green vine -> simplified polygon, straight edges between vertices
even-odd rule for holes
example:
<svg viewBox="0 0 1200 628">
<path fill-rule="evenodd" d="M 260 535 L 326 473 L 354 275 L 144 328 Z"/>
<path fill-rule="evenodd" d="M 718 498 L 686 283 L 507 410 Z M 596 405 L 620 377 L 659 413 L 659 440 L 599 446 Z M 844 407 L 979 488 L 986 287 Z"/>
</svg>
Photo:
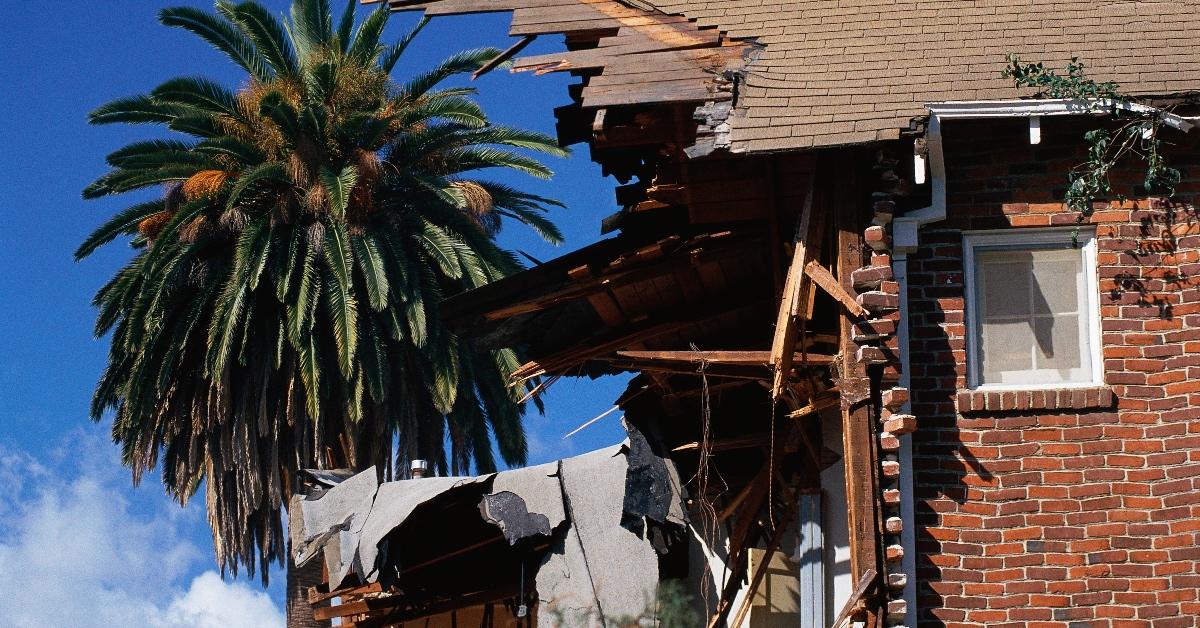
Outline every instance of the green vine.
<svg viewBox="0 0 1200 628">
<path fill-rule="evenodd" d="M 1124 202 L 1126 195 L 1114 193 L 1111 177 L 1112 171 L 1125 160 L 1140 160 L 1145 166 L 1144 187 L 1148 193 L 1170 198 L 1175 195 L 1175 187 L 1181 179 L 1181 171 L 1169 165 L 1163 151 L 1164 143 L 1159 134 L 1171 109 L 1151 108 L 1132 111 L 1128 108 L 1138 100 L 1119 92 L 1115 82 L 1098 83 L 1086 75 L 1084 62 L 1073 57 L 1064 76 L 1040 63 L 1023 63 L 1017 55 L 1010 53 L 1002 76 L 1012 79 L 1018 87 L 1032 87 L 1039 90 L 1038 96 L 1089 101 L 1097 112 L 1107 112 L 1113 118 L 1124 122 L 1117 129 L 1100 128 L 1089 131 L 1083 136 L 1088 145 L 1087 160 L 1070 170 L 1065 201 L 1069 209 L 1078 213 L 1077 222 L 1084 222 L 1093 214 L 1095 201 L 1113 198 Z"/>
</svg>

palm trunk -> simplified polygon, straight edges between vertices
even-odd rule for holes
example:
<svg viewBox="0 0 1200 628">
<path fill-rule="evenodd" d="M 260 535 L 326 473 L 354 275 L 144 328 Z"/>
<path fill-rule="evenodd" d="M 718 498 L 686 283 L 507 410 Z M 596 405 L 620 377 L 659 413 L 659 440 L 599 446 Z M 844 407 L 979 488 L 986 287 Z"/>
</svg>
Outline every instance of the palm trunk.
<svg viewBox="0 0 1200 628">
<path fill-rule="evenodd" d="M 303 567 L 297 567 L 294 562 L 289 548 L 287 563 L 286 585 L 287 595 L 286 604 L 287 628 L 326 628 L 330 626 L 330 622 L 318 622 L 313 615 L 313 608 L 308 601 L 308 589 L 323 583 L 322 560 L 312 560 Z"/>
</svg>

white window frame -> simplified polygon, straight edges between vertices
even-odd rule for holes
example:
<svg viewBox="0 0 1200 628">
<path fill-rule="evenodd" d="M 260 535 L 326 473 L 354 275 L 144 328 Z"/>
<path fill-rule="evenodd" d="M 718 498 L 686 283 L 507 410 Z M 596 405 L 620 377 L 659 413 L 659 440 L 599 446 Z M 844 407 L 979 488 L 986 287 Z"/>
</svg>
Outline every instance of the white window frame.
<svg viewBox="0 0 1200 628">
<path fill-rule="evenodd" d="M 1087 302 L 1079 305 L 1087 317 L 1089 341 L 1089 355 L 1092 379 L 1085 382 L 1054 382 L 1041 386 L 1029 384 L 980 384 L 982 328 L 976 315 L 977 305 L 975 254 L 977 249 L 1019 250 L 1070 245 L 1076 231 L 1076 227 L 1056 228 L 1039 228 L 978 231 L 963 231 L 964 270 L 964 307 L 966 318 L 968 388 L 976 390 L 1027 390 L 1102 387 L 1104 378 L 1096 255 L 1096 241 L 1094 228 L 1078 227 L 1078 248 L 1083 256 L 1085 291 Z"/>
</svg>

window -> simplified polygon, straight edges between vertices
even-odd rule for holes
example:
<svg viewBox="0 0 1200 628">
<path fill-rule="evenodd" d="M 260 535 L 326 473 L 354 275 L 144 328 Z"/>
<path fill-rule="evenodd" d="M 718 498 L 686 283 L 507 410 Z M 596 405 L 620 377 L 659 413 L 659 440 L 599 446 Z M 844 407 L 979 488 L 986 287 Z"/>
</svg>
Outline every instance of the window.
<svg viewBox="0 0 1200 628">
<path fill-rule="evenodd" d="M 1094 234 L 1081 229 L 1075 238 L 1073 228 L 965 233 L 964 237 L 967 301 L 969 383 L 972 388 L 1038 388 L 1072 386 L 1093 386 L 1102 384 Z"/>
</svg>

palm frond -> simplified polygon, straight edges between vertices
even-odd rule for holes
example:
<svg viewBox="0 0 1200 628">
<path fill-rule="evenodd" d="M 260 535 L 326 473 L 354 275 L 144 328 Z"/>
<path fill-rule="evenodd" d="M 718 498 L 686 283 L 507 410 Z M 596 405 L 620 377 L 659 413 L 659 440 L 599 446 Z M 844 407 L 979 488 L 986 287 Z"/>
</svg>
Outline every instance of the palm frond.
<svg viewBox="0 0 1200 628">
<path fill-rule="evenodd" d="M 367 290 L 369 304 L 373 310 L 377 312 L 382 310 L 387 306 L 390 287 L 387 271 L 375 237 L 371 233 L 363 236 L 351 238 L 357 264 Z"/>
<path fill-rule="evenodd" d="M 500 168 L 516 170 L 541 179 L 550 179 L 553 175 L 553 171 L 536 159 L 511 151 L 483 146 L 466 147 L 448 151 L 445 162 L 448 173 L 464 173 L 483 169 Z"/>
<path fill-rule="evenodd" d="M 164 210 L 164 204 L 162 200 L 155 200 L 134 205 L 116 214 L 90 234 L 86 240 L 78 247 L 74 254 L 75 260 L 79 261 L 91 255 L 95 250 L 122 235 L 131 235 L 137 231 L 138 224 L 146 218 Z"/>
<path fill-rule="evenodd" d="M 571 154 L 569 150 L 559 146 L 557 138 L 541 132 L 503 126 L 492 125 L 462 133 L 462 139 L 471 145 L 490 144 L 503 145 L 523 148 L 559 157 L 565 157 Z"/>
<path fill-rule="evenodd" d="M 359 0 L 347 0 L 347 3 L 338 22 L 336 34 L 337 39 L 338 49 L 344 54 L 348 51 L 351 41 L 357 4 Z"/>
<path fill-rule="evenodd" d="M 224 6 L 228 7 L 224 13 L 252 43 L 276 74 L 286 77 L 293 77 L 299 75 L 299 67 L 293 51 L 288 42 L 287 34 L 281 23 L 264 8 L 255 2 L 247 1 L 233 6 L 229 3 L 218 3 L 219 10 Z"/>
<path fill-rule="evenodd" d="M 500 53 L 499 49 L 491 48 L 484 48 L 464 51 L 451 56 L 432 69 L 415 77 L 404 84 L 400 91 L 407 99 L 414 100 L 421 97 L 445 80 L 456 75 L 474 72 Z"/>
<path fill-rule="evenodd" d="M 93 199 L 112 194 L 122 193 L 144 188 L 167 182 L 184 181 L 203 168 L 193 164 L 171 164 L 160 168 L 146 169 L 116 169 L 102 176 L 85 188 L 82 194 L 84 199 Z"/>
<path fill-rule="evenodd" d="M 235 207 L 246 193 L 258 186 L 270 183 L 281 184 L 289 183 L 287 168 L 279 162 L 267 162 L 251 168 L 245 171 L 230 190 L 225 206 L 229 208 Z"/>
<path fill-rule="evenodd" d="M 176 161 L 190 159 L 187 156 L 194 146 L 194 144 L 177 140 L 148 140 L 135 142 L 109 154 L 106 159 L 110 166 L 117 168 L 136 168 L 155 167 L 155 161 L 159 166 L 167 157 Z M 148 156 L 155 158 L 147 160 Z"/>
<path fill-rule="evenodd" d="M 380 39 L 391 13 L 390 7 L 384 2 L 361 23 L 356 31 L 346 57 L 359 65 L 364 66 L 374 61 L 380 54 Z"/>
<path fill-rule="evenodd" d="M 160 102 L 170 103 L 189 108 L 227 116 L 245 121 L 239 108 L 235 94 L 218 83 L 202 77 L 181 77 L 168 80 L 152 91 L 151 97 Z"/>
<path fill-rule="evenodd" d="M 429 16 L 425 15 L 421 19 L 408 33 L 395 43 L 385 49 L 379 56 L 378 66 L 381 71 L 387 74 L 391 73 L 405 51 L 412 42 L 430 21 Z"/>
<path fill-rule="evenodd" d="M 142 95 L 118 99 L 105 104 L 89 113 L 89 123 L 97 125 L 119 123 L 139 124 L 152 123 L 160 124 L 171 122 L 179 116 L 187 113 L 187 109 L 176 104 L 157 101 L 148 96 Z"/>
<path fill-rule="evenodd" d="M 308 57 L 315 53 L 328 43 L 332 36 L 332 18 L 328 0 L 294 0 L 291 7 L 291 20 L 290 27 L 291 39 L 302 62 Z"/>
<path fill-rule="evenodd" d="M 326 264 L 341 287 L 348 289 L 351 283 L 351 277 L 353 258 L 350 246 L 349 238 L 342 223 L 334 222 L 326 227 L 323 251 Z"/>
<path fill-rule="evenodd" d="M 161 10 L 159 14 L 159 21 L 165 25 L 184 29 L 200 37 L 227 56 L 257 80 L 266 81 L 271 78 L 271 70 L 257 52 L 251 40 L 229 22 L 218 16 L 190 7 L 172 7 Z"/>
<path fill-rule="evenodd" d="M 354 371 L 358 339 L 357 332 L 358 328 L 357 305 L 349 286 L 341 283 L 334 276 L 327 277 L 324 294 L 327 312 L 330 319 L 338 357 L 338 365 L 344 378 L 350 379 Z"/>
<path fill-rule="evenodd" d="M 329 167 L 323 167 L 321 171 L 321 180 L 329 194 L 331 209 L 334 216 L 340 218 L 345 215 L 351 192 L 357 183 L 359 173 L 353 164 L 347 164 L 340 172 L 334 173 Z"/>
<path fill-rule="evenodd" d="M 200 154 L 217 156 L 223 155 L 234 159 L 244 166 L 250 166 L 258 164 L 266 159 L 266 155 L 254 145 L 246 141 L 230 136 L 221 136 L 205 140 L 195 145 L 192 150 Z"/>
</svg>

